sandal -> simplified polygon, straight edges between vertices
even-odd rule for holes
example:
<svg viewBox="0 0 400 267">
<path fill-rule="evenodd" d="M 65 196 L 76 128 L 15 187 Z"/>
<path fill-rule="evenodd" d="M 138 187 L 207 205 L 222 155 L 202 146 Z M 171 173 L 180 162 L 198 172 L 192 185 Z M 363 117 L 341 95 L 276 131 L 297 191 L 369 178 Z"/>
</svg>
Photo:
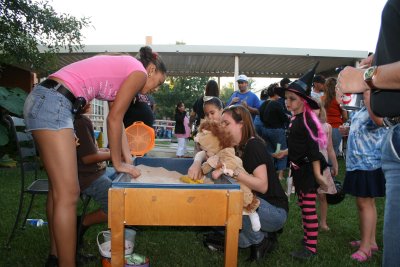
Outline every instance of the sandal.
<svg viewBox="0 0 400 267">
<path fill-rule="evenodd" d="M 351 258 L 359 262 L 364 262 L 368 261 L 371 257 L 371 251 L 367 252 L 366 252 L 360 249 L 359 248 L 356 252 L 351 255 Z"/>
<path fill-rule="evenodd" d="M 360 240 L 357 240 L 353 241 L 349 242 L 349 243 L 351 247 L 355 247 L 356 248 L 360 246 L 361 242 Z M 379 247 L 376 245 L 372 246 L 370 248 L 372 252 L 374 252 L 379 251 Z"/>
</svg>

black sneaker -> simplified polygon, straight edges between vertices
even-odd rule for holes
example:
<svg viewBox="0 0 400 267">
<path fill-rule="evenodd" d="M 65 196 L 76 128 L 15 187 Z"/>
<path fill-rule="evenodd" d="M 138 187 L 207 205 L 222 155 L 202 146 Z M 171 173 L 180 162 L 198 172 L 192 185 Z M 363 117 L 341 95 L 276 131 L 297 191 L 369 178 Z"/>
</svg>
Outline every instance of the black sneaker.
<svg viewBox="0 0 400 267">
<path fill-rule="evenodd" d="M 290 253 L 292 257 L 296 258 L 297 259 L 303 260 L 307 260 L 312 258 L 316 256 L 316 253 L 314 253 L 308 249 L 304 248 L 302 250 L 296 251 Z"/>
<path fill-rule="evenodd" d="M 264 257 L 271 248 L 272 244 L 273 245 L 272 240 L 267 238 L 268 237 L 264 237 L 264 238 L 259 244 L 255 244 L 250 246 L 250 255 L 248 259 L 245 260 L 248 262 L 258 261 L 260 260 L 264 258 Z"/>
<path fill-rule="evenodd" d="M 203 238 L 203 242 L 204 246 L 208 248 L 213 251 L 224 251 L 225 239 L 224 235 L 220 234 L 222 233 L 215 232 L 213 233 L 204 234 Z"/>
<path fill-rule="evenodd" d="M 77 253 L 76 258 L 77 267 L 78 266 L 86 265 L 86 264 L 95 260 L 97 260 L 98 257 L 92 254 L 87 254 Z"/>
<path fill-rule="evenodd" d="M 57 267 L 58 265 L 58 258 L 54 255 L 48 255 L 47 262 L 46 260 L 45 267 Z"/>
<path fill-rule="evenodd" d="M 89 226 L 84 226 L 86 225 L 81 224 L 82 218 L 81 216 L 77 216 L 77 249 L 78 251 L 82 248 L 84 247 L 84 238 L 83 238 L 85 233 L 89 228 Z"/>
</svg>

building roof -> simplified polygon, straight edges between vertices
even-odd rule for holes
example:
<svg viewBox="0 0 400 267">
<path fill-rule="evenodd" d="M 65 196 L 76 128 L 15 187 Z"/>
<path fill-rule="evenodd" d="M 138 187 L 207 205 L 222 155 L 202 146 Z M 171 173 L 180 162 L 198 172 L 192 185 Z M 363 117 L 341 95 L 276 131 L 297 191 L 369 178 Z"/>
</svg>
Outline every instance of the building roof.
<svg viewBox="0 0 400 267">
<path fill-rule="evenodd" d="M 336 67 L 340 66 L 349 65 L 355 66 L 358 60 L 368 57 L 368 51 L 341 50 L 294 48 L 261 47 L 241 46 L 209 46 L 187 45 L 151 45 L 152 49 L 160 54 L 166 64 L 169 76 L 200 76 L 223 77 L 232 77 L 238 74 L 244 74 L 250 77 L 299 77 L 314 65 L 316 61 L 320 61 L 317 71 L 319 73 L 332 73 Z M 82 50 L 70 53 L 67 50 L 58 52 L 59 64 L 59 68 L 74 62 L 100 53 L 109 52 L 122 52 L 136 55 L 142 45 L 87 45 Z"/>
</svg>

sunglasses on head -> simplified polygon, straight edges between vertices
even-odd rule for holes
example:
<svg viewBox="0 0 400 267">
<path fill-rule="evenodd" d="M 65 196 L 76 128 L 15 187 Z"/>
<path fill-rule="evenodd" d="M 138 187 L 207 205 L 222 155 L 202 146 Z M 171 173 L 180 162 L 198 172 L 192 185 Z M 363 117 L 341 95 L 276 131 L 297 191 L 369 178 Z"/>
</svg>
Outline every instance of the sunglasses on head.
<svg viewBox="0 0 400 267">
<path fill-rule="evenodd" d="M 233 118 L 236 120 L 234 121 L 242 121 L 242 117 L 239 110 L 242 106 L 238 105 L 231 105 L 227 107 L 226 106 L 225 110 L 230 110 Z"/>
</svg>

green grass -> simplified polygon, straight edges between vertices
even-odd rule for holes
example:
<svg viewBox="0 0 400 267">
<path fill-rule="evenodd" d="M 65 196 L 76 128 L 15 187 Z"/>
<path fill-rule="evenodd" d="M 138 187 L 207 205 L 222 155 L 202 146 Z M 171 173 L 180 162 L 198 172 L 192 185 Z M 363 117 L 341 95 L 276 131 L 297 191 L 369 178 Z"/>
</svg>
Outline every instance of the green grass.
<svg viewBox="0 0 400 267">
<path fill-rule="evenodd" d="M 298 249 L 302 233 L 300 214 L 300 210 L 296 205 L 295 195 L 291 196 L 289 217 L 283 232 L 279 237 L 279 248 L 260 262 L 260 266 L 362 266 L 350 259 L 350 255 L 355 251 L 347 243 L 352 240 L 359 239 L 358 216 L 354 198 L 348 195 L 343 202 L 335 206 L 330 206 L 328 213 L 328 223 L 331 229 L 329 232 L 320 232 L 318 240 L 318 256 L 306 264 L 292 259 L 289 254 L 293 250 Z M 202 232 L 205 228 L 185 227 L 140 227 L 136 239 L 135 252 L 148 256 L 152 266 L 223 266 L 223 254 L 210 251 L 202 246 Z M 11 249 L 7 250 L 1 247 L 0 266 L 43 266 L 48 253 L 48 238 L 47 227 L 36 228 L 27 226 L 25 230 L 19 229 L 11 245 Z M 0 242 L 4 244 L 15 218 L 18 202 L 19 183 L 17 178 L 18 169 L 0 169 L 1 194 L 0 203 L 2 207 L 0 223 Z M 98 260 L 84 266 L 101 266 L 96 240 L 97 233 L 106 229 L 108 225 L 104 224 L 90 228 L 86 234 L 84 252 L 98 255 Z M 382 232 L 384 199 L 376 199 L 378 214 L 377 237 L 378 246 L 382 247 Z M 45 197 L 39 196 L 29 217 L 45 219 Z M 259 266 L 255 263 L 250 264 L 245 261 L 249 253 L 249 249 L 239 249 L 238 266 Z M 361 264 L 363 266 L 381 266 L 382 252 L 377 252 L 368 263 Z M 344 176 L 343 160 L 340 160 L 340 179 Z M 96 205 L 92 202 L 89 210 L 97 209 Z"/>
</svg>

